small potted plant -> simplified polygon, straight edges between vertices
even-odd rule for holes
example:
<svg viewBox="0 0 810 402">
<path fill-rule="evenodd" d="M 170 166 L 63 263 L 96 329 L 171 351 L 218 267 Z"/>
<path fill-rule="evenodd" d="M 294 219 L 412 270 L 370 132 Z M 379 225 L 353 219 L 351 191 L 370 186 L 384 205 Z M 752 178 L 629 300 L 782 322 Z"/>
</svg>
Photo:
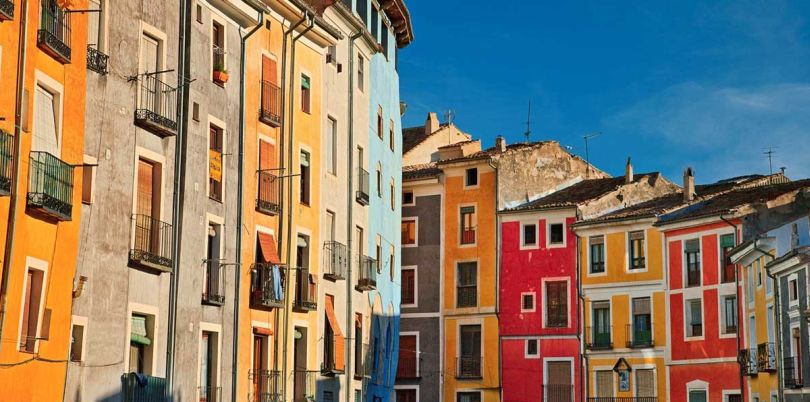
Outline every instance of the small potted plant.
<svg viewBox="0 0 810 402">
<path fill-rule="evenodd" d="M 225 84 L 228 80 L 228 72 L 224 67 L 223 63 L 217 63 L 214 68 L 213 75 L 213 81 L 219 84 Z"/>
</svg>

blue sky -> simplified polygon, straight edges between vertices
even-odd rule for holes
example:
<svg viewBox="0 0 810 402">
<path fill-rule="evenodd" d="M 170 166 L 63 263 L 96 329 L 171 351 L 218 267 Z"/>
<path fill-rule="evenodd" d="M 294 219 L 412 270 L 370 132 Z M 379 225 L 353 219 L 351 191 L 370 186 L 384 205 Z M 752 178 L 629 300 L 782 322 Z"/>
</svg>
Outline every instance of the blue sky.
<svg viewBox="0 0 810 402">
<path fill-rule="evenodd" d="M 498 1 L 408 0 L 416 40 L 399 54 L 401 97 L 409 106 L 403 126 L 421 125 L 428 111 L 455 110 L 455 124 L 490 146 L 496 135 L 504 135 L 509 143 L 523 140 L 528 100 L 532 101 L 532 140 L 555 139 L 584 156 L 583 134 L 601 132 L 590 144 L 590 160 L 612 174 L 622 174 L 626 158 L 631 155 L 636 171 L 660 171 L 678 184 L 684 167 L 694 166 L 698 183 L 749 173 L 768 173 L 768 163 L 762 148 L 775 146 L 774 171 L 784 165 L 791 179 L 810 177 L 810 4 L 806 1 L 752 1 L 636 2 L 580 1 L 564 2 L 507 0 Z"/>
</svg>

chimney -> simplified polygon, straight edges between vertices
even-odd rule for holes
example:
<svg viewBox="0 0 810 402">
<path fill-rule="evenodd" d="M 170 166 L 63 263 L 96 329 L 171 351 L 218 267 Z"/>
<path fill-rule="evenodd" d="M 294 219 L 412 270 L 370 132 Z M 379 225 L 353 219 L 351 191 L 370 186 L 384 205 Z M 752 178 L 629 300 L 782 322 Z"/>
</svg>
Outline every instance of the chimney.
<svg viewBox="0 0 810 402">
<path fill-rule="evenodd" d="M 684 202 L 689 202 L 694 199 L 695 191 L 694 176 L 692 168 L 688 167 L 684 172 L 683 179 L 683 198 Z"/>
<path fill-rule="evenodd" d="M 440 124 L 436 113 L 430 112 L 426 120 L 424 128 L 425 130 L 425 134 L 428 135 L 433 133 L 439 130 Z"/>
<path fill-rule="evenodd" d="M 633 167 L 631 163 L 631 159 L 629 156 L 627 159 L 625 171 L 625 184 L 629 184 L 633 182 L 634 178 Z"/>
<path fill-rule="evenodd" d="M 495 147 L 497 151 L 497 152 L 502 153 L 506 151 L 506 142 L 504 137 L 500 135 L 496 137 L 495 142 Z"/>
</svg>

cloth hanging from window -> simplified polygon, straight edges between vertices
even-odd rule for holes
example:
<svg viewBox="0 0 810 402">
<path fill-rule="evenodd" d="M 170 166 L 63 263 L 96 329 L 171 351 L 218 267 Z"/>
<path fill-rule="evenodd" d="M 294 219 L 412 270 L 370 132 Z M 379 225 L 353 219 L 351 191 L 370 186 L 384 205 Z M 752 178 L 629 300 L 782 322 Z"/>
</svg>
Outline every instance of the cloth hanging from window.
<svg viewBox="0 0 810 402">
<path fill-rule="evenodd" d="M 130 342 L 147 346 L 151 344 L 151 340 L 148 336 L 146 320 L 145 316 L 135 315 L 131 317 L 131 327 Z"/>
<path fill-rule="evenodd" d="M 284 293 L 283 274 L 279 265 L 272 265 L 273 285 L 273 289 L 277 299 L 282 301 L 284 298 Z"/>
</svg>

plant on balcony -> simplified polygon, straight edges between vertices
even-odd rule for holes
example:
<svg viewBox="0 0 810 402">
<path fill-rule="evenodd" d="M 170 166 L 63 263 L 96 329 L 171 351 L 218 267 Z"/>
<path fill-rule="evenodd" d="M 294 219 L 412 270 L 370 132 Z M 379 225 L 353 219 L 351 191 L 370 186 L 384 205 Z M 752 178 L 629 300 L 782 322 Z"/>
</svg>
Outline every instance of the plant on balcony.
<svg viewBox="0 0 810 402">
<path fill-rule="evenodd" d="M 214 66 L 213 77 L 214 81 L 219 84 L 223 84 L 227 82 L 229 77 L 227 70 L 225 68 L 223 63 L 219 62 Z"/>
</svg>

